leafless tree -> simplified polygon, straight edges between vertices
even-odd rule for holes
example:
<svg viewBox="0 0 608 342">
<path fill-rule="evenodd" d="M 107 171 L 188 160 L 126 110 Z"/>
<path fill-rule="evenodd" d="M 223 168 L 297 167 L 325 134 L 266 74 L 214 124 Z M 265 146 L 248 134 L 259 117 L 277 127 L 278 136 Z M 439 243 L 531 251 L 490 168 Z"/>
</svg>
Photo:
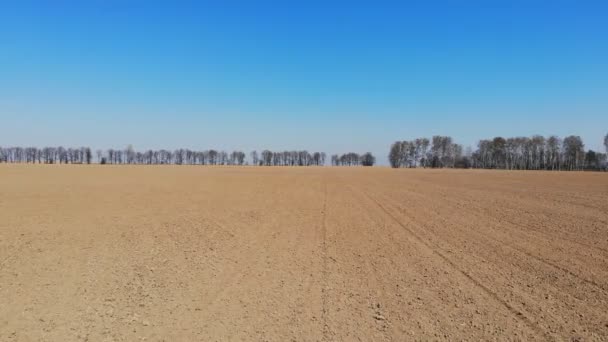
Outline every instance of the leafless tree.
<svg viewBox="0 0 608 342">
<path fill-rule="evenodd" d="M 257 151 L 252 151 L 251 153 L 252 163 L 253 165 L 257 165 L 259 164 L 259 160 Z"/>
<path fill-rule="evenodd" d="M 361 157 L 361 165 L 366 166 L 372 166 L 374 165 L 376 160 L 374 156 L 369 152 L 365 152 Z"/>
<path fill-rule="evenodd" d="M 584 145 L 581 138 L 578 136 L 569 136 L 564 139 L 563 144 L 564 156 L 564 160 L 566 168 L 570 170 L 580 170 L 584 164 Z"/>
</svg>

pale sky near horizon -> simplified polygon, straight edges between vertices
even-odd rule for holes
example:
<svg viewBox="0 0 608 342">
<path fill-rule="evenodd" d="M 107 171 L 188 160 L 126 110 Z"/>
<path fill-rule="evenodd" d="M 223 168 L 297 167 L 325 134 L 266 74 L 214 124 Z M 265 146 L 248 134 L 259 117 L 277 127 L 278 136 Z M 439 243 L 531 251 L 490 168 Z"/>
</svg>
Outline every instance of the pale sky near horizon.
<svg viewBox="0 0 608 342">
<path fill-rule="evenodd" d="M 372 151 L 383 165 L 391 142 L 439 134 L 452 136 L 457 143 L 474 147 L 479 139 L 497 136 L 581 135 L 587 148 L 602 150 L 602 140 L 608 129 L 608 1 L 142 1 L 7 1 L 0 3 L 0 146 L 89 146 L 94 149 L 121 148 L 131 144 L 137 149 L 160 148 L 271 150 L 303 149 L 333 153 Z"/>
</svg>

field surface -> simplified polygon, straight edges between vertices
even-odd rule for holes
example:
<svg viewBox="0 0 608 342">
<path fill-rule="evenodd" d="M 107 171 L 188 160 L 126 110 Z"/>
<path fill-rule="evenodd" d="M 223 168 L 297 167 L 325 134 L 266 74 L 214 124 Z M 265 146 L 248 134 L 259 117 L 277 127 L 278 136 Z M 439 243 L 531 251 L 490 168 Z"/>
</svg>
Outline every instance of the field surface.
<svg viewBox="0 0 608 342">
<path fill-rule="evenodd" d="M 0 165 L 0 341 L 131 341 L 262 340 L 279 341 L 488 340 L 608 340 L 608 174 L 450 170 L 396 170 L 385 168 L 303 168 L 144 166 L 52 166 Z"/>
</svg>

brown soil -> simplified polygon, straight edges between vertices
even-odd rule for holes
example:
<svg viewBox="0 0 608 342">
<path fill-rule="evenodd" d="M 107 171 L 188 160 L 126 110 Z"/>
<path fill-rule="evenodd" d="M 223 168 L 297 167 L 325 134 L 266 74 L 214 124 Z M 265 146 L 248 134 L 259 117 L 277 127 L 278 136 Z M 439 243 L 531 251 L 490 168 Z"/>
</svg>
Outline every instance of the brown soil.
<svg viewBox="0 0 608 342">
<path fill-rule="evenodd" d="M 608 173 L 569 173 L 460 170 L 396 170 L 385 168 L 301 168 L 145 166 L 48 166 L 0 165 L 0 341 L 89 341 L 299 340 L 321 341 L 380 340 L 521 340 L 608 340 Z"/>
</svg>

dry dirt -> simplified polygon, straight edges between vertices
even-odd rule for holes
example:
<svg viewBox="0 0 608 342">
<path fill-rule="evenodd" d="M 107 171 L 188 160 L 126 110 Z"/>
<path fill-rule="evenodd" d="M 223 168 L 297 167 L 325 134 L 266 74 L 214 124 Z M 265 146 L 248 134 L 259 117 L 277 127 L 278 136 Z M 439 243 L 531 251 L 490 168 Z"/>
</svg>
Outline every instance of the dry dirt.
<svg viewBox="0 0 608 342">
<path fill-rule="evenodd" d="M 0 341 L 146 341 L 247 340 L 299 341 L 464 340 L 608 340 L 608 173 L 570 173 L 451 170 L 396 170 L 385 168 L 302 168 L 143 166 L 48 166 L 0 165 Z"/>
</svg>

